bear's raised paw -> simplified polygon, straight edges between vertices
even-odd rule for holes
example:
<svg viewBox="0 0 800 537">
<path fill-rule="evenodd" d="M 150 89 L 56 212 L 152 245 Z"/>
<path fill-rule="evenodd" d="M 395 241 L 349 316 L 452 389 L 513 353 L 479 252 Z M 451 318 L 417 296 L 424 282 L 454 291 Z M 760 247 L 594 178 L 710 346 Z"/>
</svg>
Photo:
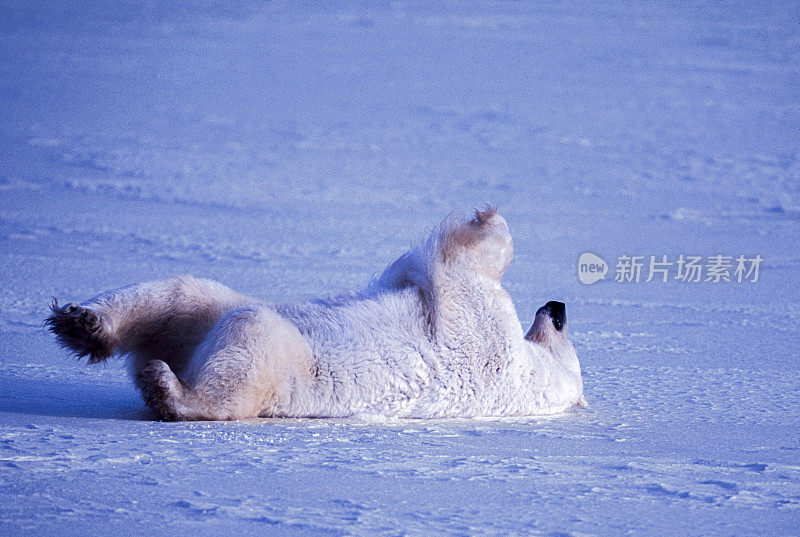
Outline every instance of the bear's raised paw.
<svg viewBox="0 0 800 537">
<path fill-rule="evenodd" d="M 45 322 L 51 332 L 55 334 L 60 344 L 71 351 L 80 358 L 88 356 L 90 364 L 104 361 L 114 353 L 113 343 L 103 327 L 103 319 L 94 311 L 75 303 L 70 303 L 60 307 L 54 298 L 50 307 L 51 313 Z"/>
</svg>

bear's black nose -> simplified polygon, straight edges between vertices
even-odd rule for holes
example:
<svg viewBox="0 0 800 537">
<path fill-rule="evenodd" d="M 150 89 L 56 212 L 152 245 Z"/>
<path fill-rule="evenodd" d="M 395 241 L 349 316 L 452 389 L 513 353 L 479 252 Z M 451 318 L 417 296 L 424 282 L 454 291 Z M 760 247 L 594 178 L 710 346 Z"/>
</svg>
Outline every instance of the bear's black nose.
<svg viewBox="0 0 800 537">
<path fill-rule="evenodd" d="M 537 311 L 537 315 L 540 312 L 547 313 L 550 317 L 557 331 L 561 331 L 566 323 L 566 314 L 565 305 L 563 302 L 553 301 L 549 301 Z"/>
</svg>

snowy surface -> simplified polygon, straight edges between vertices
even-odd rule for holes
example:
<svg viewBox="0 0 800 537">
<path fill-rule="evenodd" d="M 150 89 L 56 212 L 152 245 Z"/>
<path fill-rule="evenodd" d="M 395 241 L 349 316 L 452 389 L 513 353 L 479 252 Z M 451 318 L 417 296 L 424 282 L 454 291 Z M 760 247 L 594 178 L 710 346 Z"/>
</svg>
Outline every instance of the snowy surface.
<svg viewBox="0 0 800 537">
<path fill-rule="evenodd" d="M 277 3 L 190 6 L 183 4 L 1 2 L 0 9 L 0 535 L 316 534 L 793 535 L 800 526 L 800 105 L 800 9 L 796 2 L 688 3 L 414 3 L 367 7 L 334 2 L 305 8 Z M 565 300 L 591 409 L 543 419 L 367 422 L 326 420 L 264 420 L 236 423 L 169 424 L 152 421 L 118 362 L 93 368 L 73 363 L 42 328 L 50 296 L 79 301 L 123 284 L 184 273 L 214 278 L 242 291 L 284 303 L 359 287 L 452 210 L 464 210 L 497 202 L 512 229 L 517 255 L 504 280 L 526 325 L 546 300 Z M 587 250 L 612 262 L 620 255 L 760 255 L 765 259 L 758 283 L 578 283 L 576 261 Z"/>
</svg>

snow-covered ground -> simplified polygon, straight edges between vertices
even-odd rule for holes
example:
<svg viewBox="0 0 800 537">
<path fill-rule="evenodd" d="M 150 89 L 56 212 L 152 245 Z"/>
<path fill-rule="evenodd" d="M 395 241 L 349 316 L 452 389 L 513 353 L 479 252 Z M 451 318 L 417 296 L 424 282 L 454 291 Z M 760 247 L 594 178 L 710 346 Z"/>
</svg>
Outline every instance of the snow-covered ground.
<svg viewBox="0 0 800 537">
<path fill-rule="evenodd" d="M 222 4 L 2 1 L 0 10 L 0 535 L 314 534 L 797 535 L 800 519 L 800 12 L 797 2 L 685 3 L 426 3 L 289 5 L 280 3 Z M 42 327 L 50 297 L 76 301 L 124 284 L 182 273 L 212 277 L 242 291 L 277 301 L 295 301 L 361 286 L 453 209 L 465 211 L 488 202 L 498 203 L 515 236 L 516 258 L 504 279 L 525 324 L 547 299 L 565 300 L 591 409 L 548 418 L 443 421 L 267 420 L 233 423 L 159 423 L 147 413 L 118 361 L 93 368 L 74 363 Z M 619 255 L 763 256 L 758 283 L 613 282 Z M 586 287 L 577 280 L 577 258 L 589 250 L 611 264 L 607 280 Z"/>
</svg>

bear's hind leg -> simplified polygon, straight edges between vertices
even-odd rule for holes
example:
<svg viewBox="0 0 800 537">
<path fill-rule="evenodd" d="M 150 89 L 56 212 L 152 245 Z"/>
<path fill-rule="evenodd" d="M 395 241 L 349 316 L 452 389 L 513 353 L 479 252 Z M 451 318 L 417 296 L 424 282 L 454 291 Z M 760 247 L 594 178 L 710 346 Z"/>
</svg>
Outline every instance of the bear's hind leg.
<svg viewBox="0 0 800 537">
<path fill-rule="evenodd" d="M 106 292 L 81 304 L 70 303 L 60 308 L 55 301 L 51 307 L 51 313 L 46 322 L 61 344 L 79 356 L 89 356 L 90 364 L 103 361 L 115 352 L 131 355 L 134 375 L 150 360 L 161 359 L 168 363 L 172 370 L 179 374 L 197 346 L 223 314 L 252 300 L 215 281 L 184 276 L 164 280 L 150 281 Z"/>
<path fill-rule="evenodd" d="M 50 331 L 54 333 L 59 343 L 80 358 L 88 356 L 89 363 L 98 363 L 104 361 L 113 354 L 117 344 L 114 334 L 107 329 L 99 313 L 93 310 L 75 303 L 69 303 L 61 307 L 55 299 L 50 307 L 51 313 L 45 322 Z"/>
<path fill-rule="evenodd" d="M 136 374 L 135 381 L 141 393 L 147 407 L 151 409 L 161 420 L 172 421 L 206 419 L 201 412 L 187 401 L 187 391 L 164 360 L 150 360 L 140 368 Z"/>
<path fill-rule="evenodd" d="M 163 361 L 158 360 L 148 361 L 137 376 L 144 397 L 149 407 L 165 419 L 234 420 L 265 416 L 287 415 L 298 411 L 297 388 L 305 394 L 311 382 L 311 351 L 296 327 L 270 308 L 251 304 L 231 311 L 221 318 L 199 346 L 178 380 Z"/>
</svg>

